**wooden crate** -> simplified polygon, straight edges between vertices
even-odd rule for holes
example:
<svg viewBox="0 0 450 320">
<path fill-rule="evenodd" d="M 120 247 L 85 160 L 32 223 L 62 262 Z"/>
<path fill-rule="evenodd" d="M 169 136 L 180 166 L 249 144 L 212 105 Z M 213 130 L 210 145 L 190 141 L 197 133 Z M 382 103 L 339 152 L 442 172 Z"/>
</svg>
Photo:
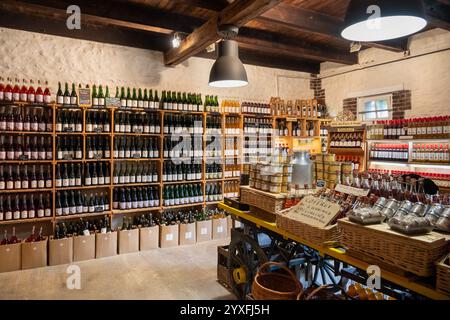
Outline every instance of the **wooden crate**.
<svg viewBox="0 0 450 320">
<path fill-rule="evenodd" d="M 337 242 L 339 242 L 340 235 L 339 230 L 336 224 L 322 228 L 316 227 L 290 218 L 286 216 L 282 212 L 276 215 L 276 223 L 277 227 L 286 231 L 316 245 L 323 246 L 329 246 L 333 245 Z"/>
<path fill-rule="evenodd" d="M 350 255 L 354 252 L 369 257 L 373 258 L 400 269 L 424 277 L 432 276 L 436 270 L 435 262 L 445 253 L 447 241 L 450 237 L 434 232 L 425 235 L 415 236 L 409 236 L 398 233 L 390 229 L 387 224 L 383 224 L 364 226 L 351 222 L 346 218 L 337 221 L 341 234 L 341 244 L 348 249 Z"/>
<path fill-rule="evenodd" d="M 228 246 L 219 246 L 217 247 L 218 253 L 217 274 L 217 278 L 220 283 L 228 287 L 229 288 L 231 288 L 231 284 L 227 267 L 228 251 Z"/>
<path fill-rule="evenodd" d="M 448 254 L 436 264 L 437 269 L 436 286 L 437 291 L 450 296 L 450 254 Z"/>
<path fill-rule="evenodd" d="M 275 214 L 283 209 L 283 205 L 285 197 L 285 194 L 275 194 L 259 190 L 245 186 L 241 186 L 241 202 L 258 208 L 270 213 Z"/>
</svg>

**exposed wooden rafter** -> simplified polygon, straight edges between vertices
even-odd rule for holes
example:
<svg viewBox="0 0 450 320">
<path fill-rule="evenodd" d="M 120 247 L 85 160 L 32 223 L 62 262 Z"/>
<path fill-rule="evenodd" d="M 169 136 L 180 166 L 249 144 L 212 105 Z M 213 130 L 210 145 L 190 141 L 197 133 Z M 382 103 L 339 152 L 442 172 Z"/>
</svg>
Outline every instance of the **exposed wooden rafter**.
<svg viewBox="0 0 450 320">
<path fill-rule="evenodd" d="M 165 65 L 175 65 L 180 63 L 205 49 L 206 47 L 220 39 L 217 30 L 218 25 L 223 24 L 232 24 L 239 27 L 268 10 L 280 2 L 280 0 L 236 0 L 219 13 L 215 14 L 214 17 L 206 22 L 200 27 L 186 37 L 178 48 L 173 48 L 164 54 Z"/>
</svg>

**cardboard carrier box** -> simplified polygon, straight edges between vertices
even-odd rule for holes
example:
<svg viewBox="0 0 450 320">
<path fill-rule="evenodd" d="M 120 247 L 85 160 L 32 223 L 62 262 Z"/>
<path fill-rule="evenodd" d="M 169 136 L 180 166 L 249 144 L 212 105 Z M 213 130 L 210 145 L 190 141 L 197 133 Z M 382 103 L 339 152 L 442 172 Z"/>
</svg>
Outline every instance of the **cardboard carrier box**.
<svg viewBox="0 0 450 320">
<path fill-rule="evenodd" d="M 113 232 L 103 233 L 97 233 L 95 234 L 96 238 L 96 258 L 99 258 L 112 256 L 117 255 L 117 233 L 118 232 L 114 231 Z"/>
<path fill-rule="evenodd" d="M 183 223 L 179 225 L 179 244 L 182 245 L 186 245 L 195 244 L 196 242 L 196 223 L 194 222 L 195 223 L 183 224 Z"/>
<path fill-rule="evenodd" d="M 179 232 L 179 228 L 178 223 L 177 225 L 161 226 L 160 227 L 160 247 L 162 248 L 178 246 L 179 241 L 178 238 Z"/>
<path fill-rule="evenodd" d="M 139 230 L 139 250 L 142 250 L 141 251 L 154 249 L 159 247 L 159 226 L 155 225 L 157 226 L 141 228 Z"/>
</svg>

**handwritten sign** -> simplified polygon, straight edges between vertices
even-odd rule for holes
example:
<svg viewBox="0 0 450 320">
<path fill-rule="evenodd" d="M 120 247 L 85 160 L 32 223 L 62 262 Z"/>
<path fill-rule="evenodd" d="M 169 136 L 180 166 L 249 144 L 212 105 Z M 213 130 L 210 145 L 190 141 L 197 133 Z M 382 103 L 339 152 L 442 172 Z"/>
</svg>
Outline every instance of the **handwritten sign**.
<svg viewBox="0 0 450 320">
<path fill-rule="evenodd" d="M 121 103 L 120 98 L 115 98 L 116 97 L 112 98 L 105 98 L 105 105 L 108 107 L 115 107 L 119 108 L 121 107 Z"/>
<path fill-rule="evenodd" d="M 347 127 L 356 126 L 361 126 L 362 124 L 362 122 L 360 121 L 346 121 L 344 122 L 331 122 L 331 127 L 342 127 L 349 126 Z"/>
<path fill-rule="evenodd" d="M 79 102 L 79 106 L 91 106 L 91 92 L 90 88 L 79 88 L 78 91 Z"/>
<path fill-rule="evenodd" d="M 354 128 L 350 128 L 345 127 L 341 128 L 339 128 L 338 127 L 337 132 L 355 132 L 355 129 Z"/>
<path fill-rule="evenodd" d="M 347 194 L 359 197 L 363 197 L 368 195 L 370 190 L 367 190 L 359 188 L 338 184 L 335 188 L 336 191 Z"/>
<path fill-rule="evenodd" d="M 325 227 L 339 214 L 340 208 L 338 204 L 322 199 L 312 196 L 307 196 L 296 206 L 291 209 L 286 215 L 288 217 L 295 220 L 317 227 L 321 228 Z"/>
<path fill-rule="evenodd" d="M 299 120 L 296 118 L 289 117 L 285 119 L 287 120 L 285 121 L 290 122 L 296 122 Z"/>
</svg>

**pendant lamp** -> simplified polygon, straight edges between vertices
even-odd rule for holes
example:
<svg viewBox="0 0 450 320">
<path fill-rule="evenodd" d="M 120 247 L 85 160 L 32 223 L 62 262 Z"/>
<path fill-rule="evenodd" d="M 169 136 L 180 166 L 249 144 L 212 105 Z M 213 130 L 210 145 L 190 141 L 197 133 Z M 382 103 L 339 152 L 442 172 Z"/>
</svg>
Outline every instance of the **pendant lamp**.
<svg viewBox="0 0 450 320">
<path fill-rule="evenodd" d="M 219 33 L 223 39 L 217 44 L 218 57 L 211 69 L 209 79 L 209 85 L 213 87 L 226 88 L 233 88 L 246 86 L 248 82 L 246 71 L 242 63 L 239 58 L 238 42 L 230 39 L 236 35 L 237 35 L 238 29 L 237 27 L 228 25 L 219 27 Z"/>
<path fill-rule="evenodd" d="M 345 27 L 341 34 L 343 38 L 353 41 L 368 42 L 389 40 L 399 38 L 413 34 L 423 29 L 427 24 L 424 13 L 423 5 L 421 0 L 351 0 L 348 7 L 344 25 Z"/>
</svg>

